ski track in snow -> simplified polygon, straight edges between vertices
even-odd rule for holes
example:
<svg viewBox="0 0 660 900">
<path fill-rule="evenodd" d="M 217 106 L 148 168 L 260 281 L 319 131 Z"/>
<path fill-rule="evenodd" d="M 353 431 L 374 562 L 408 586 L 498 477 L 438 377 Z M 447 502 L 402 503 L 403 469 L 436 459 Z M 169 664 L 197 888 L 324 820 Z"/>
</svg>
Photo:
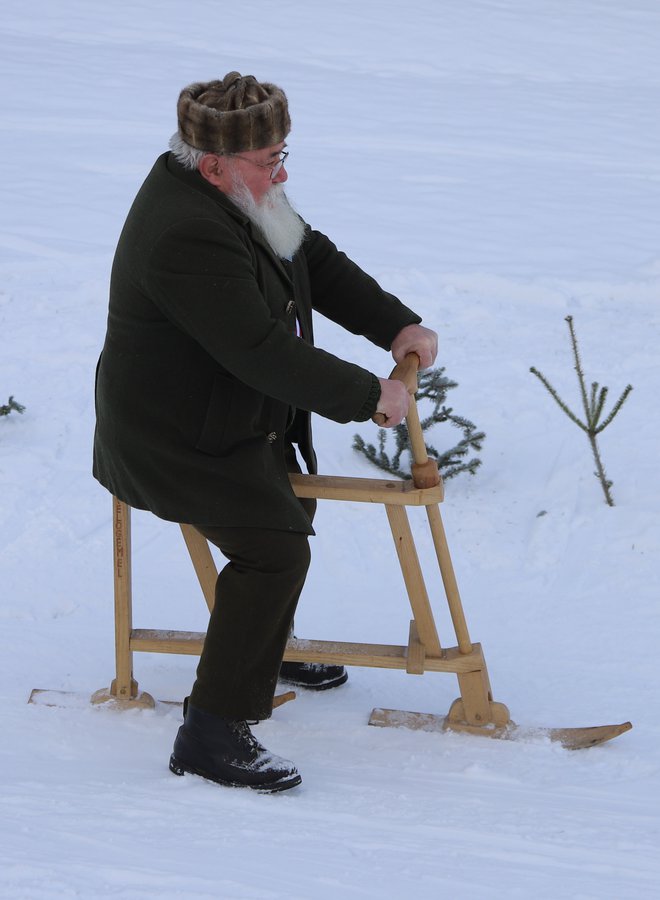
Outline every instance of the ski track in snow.
<svg viewBox="0 0 660 900">
<path fill-rule="evenodd" d="M 660 897 L 660 731 L 656 688 L 660 487 L 657 475 L 660 313 L 658 59 L 660 8 L 654 0 L 583 0 L 578 4 L 497 0 L 306 3 L 269 4 L 248 0 L 231 11 L 200 0 L 105 4 L 37 2 L 5 11 L 1 24 L 3 203 L 0 207 L 0 404 L 11 394 L 28 409 L 0 419 L 0 687 L 4 716 L 0 755 L 0 896 L 9 900 L 188 898 L 287 900 L 388 897 L 531 900 L 643 900 Z M 104 334 L 109 272 L 116 240 L 136 190 L 175 127 L 175 98 L 183 85 L 235 69 L 284 85 L 292 107 L 288 191 L 302 214 L 440 331 L 440 363 L 459 384 L 448 400 L 487 434 L 478 475 L 448 481 L 443 516 L 472 636 L 483 643 L 495 695 L 523 726 L 597 724 L 633 720 L 633 731 L 602 747 L 574 754 L 537 737 L 518 743 L 365 727 L 372 706 L 444 713 L 458 693 L 454 677 L 353 668 L 345 688 L 285 705 L 256 730 L 266 746 L 296 762 L 304 778 L 299 790 L 267 797 L 169 775 L 167 762 L 180 714 L 178 706 L 119 714 L 89 707 L 85 698 L 113 677 L 110 500 L 91 478 L 94 367 Z M 320 504 L 312 569 L 295 624 L 300 637 L 404 644 L 410 614 L 382 508 L 358 504 Z M 135 626 L 204 630 L 205 609 L 176 526 L 134 513 Z M 606 508 L 585 437 L 561 412 L 528 368 L 538 367 L 577 413 L 579 396 L 564 317 L 573 315 L 587 379 L 609 387 L 608 409 L 629 382 L 635 389 L 599 442 L 617 506 Z M 377 471 L 351 450 L 353 433 L 376 437 L 370 424 L 342 426 L 316 419 L 321 472 L 375 477 Z M 194 676 L 194 658 L 135 654 L 139 686 L 161 699 L 182 700 Z M 392 363 L 382 351 L 318 318 L 318 343 L 385 376 Z M 424 518 L 409 512 L 444 646 L 454 644 Z M 33 687 L 74 692 L 68 708 L 26 705 Z"/>
</svg>

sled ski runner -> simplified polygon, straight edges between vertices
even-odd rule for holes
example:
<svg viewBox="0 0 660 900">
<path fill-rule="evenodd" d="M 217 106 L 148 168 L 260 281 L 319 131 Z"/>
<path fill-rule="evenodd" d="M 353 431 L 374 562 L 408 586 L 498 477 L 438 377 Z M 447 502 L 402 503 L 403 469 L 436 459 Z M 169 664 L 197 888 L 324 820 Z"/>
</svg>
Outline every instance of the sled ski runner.
<svg viewBox="0 0 660 900">
<path fill-rule="evenodd" d="M 77 709 L 88 708 L 90 703 L 90 695 L 77 691 L 69 691 L 42 689 L 34 688 L 29 695 L 28 703 L 38 706 Z M 144 692 L 142 695 L 143 701 L 141 705 L 145 708 L 180 708 L 184 705 L 182 700 L 156 700 Z M 296 699 L 296 692 L 289 690 L 281 694 L 275 696 L 273 700 L 273 710 L 285 703 Z M 101 707 L 105 701 L 96 699 L 94 694 L 91 703 Z M 121 709 L 121 703 L 115 705 L 116 709 Z M 134 703 L 134 707 L 138 705 Z"/>
<path fill-rule="evenodd" d="M 504 740 L 530 741 L 544 739 L 559 743 L 566 749 L 573 750 L 584 749 L 604 743 L 631 729 L 633 725 L 629 722 L 614 725 L 579 727 L 553 728 L 536 727 L 524 728 L 510 721 L 505 725 L 471 726 L 460 723 L 452 723 L 447 717 L 415 712 L 376 708 L 372 712 L 369 722 L 370 725 L 385 727 L 403 727 L 415 730 L 438 732 L 452 731 Z"/>
<path fill-rule="evenodd" d="M 373 710 L 368 724 L 384 727 L 402 727 L 437 732 L 450 731 L 505 740 L 549 740 L 571 750 L 597 746 L 631 729 L 631 722 L 593 727 L 527 728 L 514 724 L 504 703 L 494 701 L 482 646 L 470 638 L 439 509 L 445 494 L 436 462 L 428 457 L 416 404 L 418 357 L 410 353 L 404 362 L 396 366 L 390 377 L 401 380 L 411 396 L 407 424 L 413 459 L 412 481 L 297 474 L 289 476 L 293 490 L 297 497 L 384 505 L 412 614 L 407 644 L 390 645 L 290 638 L 283 661 L 399 669 L 416 676 L 428 672 L 456 674 L 460 694 L 446 716 L 380 708 Z M 92 703 L 120 709 L 155 707 L 153 696 L 139 689 L 133 674 L 134 651 L 200 655 L 205 633 L 137 628 L 132 626 L 131 507 L 113 497 L 113 512 L 116 675 L 109 688 L 100 689 L 91 697 Z M 425 509 L 457 645 L 442 648 L 407 514 L 408 506 Z M 191 525 L 181 524 L 181 530 L 208 609 L 214 609 L 217 568 L 206 539 Z M 50 705 L 53 692 L 35 691 L 30 702 Z M 290 693 L 277 697 L 274 706 L 296 696 Z"/>
</svg>

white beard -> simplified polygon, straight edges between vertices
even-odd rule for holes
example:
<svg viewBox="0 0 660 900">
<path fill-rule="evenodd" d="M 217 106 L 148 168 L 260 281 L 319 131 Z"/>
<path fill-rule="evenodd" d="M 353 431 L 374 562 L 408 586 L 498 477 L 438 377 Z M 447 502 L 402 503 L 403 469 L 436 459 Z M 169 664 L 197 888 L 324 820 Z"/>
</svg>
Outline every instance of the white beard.
<svg viewBox="0 0 660 900">
<path fill-rule="evenodd" d="M 290 203 L 281 184 L 276 184 L 271 187 L 261 200 L 257 203 L 239 173 L 234 173 L 232 178 L 233 184 L 232 191 L 229 195 L 231 199 L 252 222 L 258 226 L 275 254 L 280 258 L 291 259 L 302 243 L 304 238 L 305 225 Z"/>
</svg>

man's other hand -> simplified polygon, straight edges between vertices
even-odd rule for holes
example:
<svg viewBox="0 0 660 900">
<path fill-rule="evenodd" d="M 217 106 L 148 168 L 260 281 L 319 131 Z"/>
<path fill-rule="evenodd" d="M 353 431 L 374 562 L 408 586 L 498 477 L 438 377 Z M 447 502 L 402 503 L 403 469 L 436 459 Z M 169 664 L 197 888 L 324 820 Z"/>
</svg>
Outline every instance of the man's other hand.
<svg viewBox="0 0 660 900">
<path fill-rule="evenodd" d="M 379 378 L 381 389 L 381 395 L 376 408 L 376 413 L 380 413 L 385 416 L 385 421 L 382 426 L 386 428 L 393 427 L 401 423 L 407 414 L 410 400 L 410 396 L 404 384 L 397 380 Z"/>
<path fill-rule="evenodd" d="M 397 335 L 392 343 L 391 350 L 393 358 L 397 364 L 402 362 L 409 353 L 413 352 L 417 354 L 420 360 L 420 369 L 428 368 L 433 365 L 437 354 L 438 346 L 438 337 L 436 332 L 418 324 L 412 324 L 403 328 Z"/>
</svg>

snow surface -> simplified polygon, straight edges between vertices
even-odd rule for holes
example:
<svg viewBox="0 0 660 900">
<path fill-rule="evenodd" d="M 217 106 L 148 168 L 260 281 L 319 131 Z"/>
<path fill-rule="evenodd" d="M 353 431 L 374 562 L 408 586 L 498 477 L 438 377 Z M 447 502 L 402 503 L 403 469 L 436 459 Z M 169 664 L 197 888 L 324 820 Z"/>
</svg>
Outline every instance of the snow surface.
<svg viewBox="0 0 660 900">
<path fill-rule="evenodd" d="M 28 410 L 0 419 L 0 696 L 3 714 L 0 754 L 0 896 L 9 898 L 237 898 L 308 900 L 331 898 L 657 898 L 660 894 L 660 734 L 658 696 L 658 448 L 660 235 L 659 6 L 657 0 L 486 0 L 220 2 L 215 1 L 4 3 L 0 32 L 2 195 L 0 211 L 0 404 L 11 392 Z M 440 362 L 458 383 L 452 405 L 488 433 L 478 475 L 449 481 L 443 513 L 472 636 L 484 644 L 494 693 L 523 725 L 582 725 L 633 720 L 635 730 L 604 746 L 575 754 L 541 740 L 512 743 L 366 727 L 373 705 L 444 713 L 458 693 L 454 676 L 353 668 L 346 688 L 286 704 L 255 730 L 266 746 L 298 763 L 303 786 L 280 796 L 261 796 L 169 774 L 166 763 L 180 716 L 176 709 L 121 713 L 89 708 L 48 708 L 25 703 L 34 686 L 88 694 L 109 684 L 114 669 L 110 501 L 90 476 L 94 367 L 104 334 L 109 270 L 115 243 L 133 195 L 175 127 L 174 103 L 181 86 L 235 69 L 284 85 L 293 110 L 289 192 L 303 214 L 441 333 Z M 405 643 L 409 611 L 381 508 L 327 503 L 320 507 L 312 570 L 296 623 L 300 637 Z M 204 629 L 205 610 L 176 526 L 134 515 L 135 627 Z M 564 316 L 573 314 L 588 378 L 610 386 L 610 405 L 630 381 L 635 390 L 600 442 L 617 506 L 605 506 L 584 435 L 564 416 L 528 369 L 536 364 L 576 409 L 579 399 Z M 141 687 L 162 699 L 182 699 L 193 680 L 195 658 L 136 654 L 135 673 Z M 378 475 L 351 447 L 354 431 L 373 439 L 373 426 L 341 427 L 319 419 L 316 430 L 322 472 Z M 318 319 L 319 343 L 385 376 L 392 363 L 382 351 Z M 410 512 L 445 646 L 453 643 L 425 520 Z"/>
</svg>

